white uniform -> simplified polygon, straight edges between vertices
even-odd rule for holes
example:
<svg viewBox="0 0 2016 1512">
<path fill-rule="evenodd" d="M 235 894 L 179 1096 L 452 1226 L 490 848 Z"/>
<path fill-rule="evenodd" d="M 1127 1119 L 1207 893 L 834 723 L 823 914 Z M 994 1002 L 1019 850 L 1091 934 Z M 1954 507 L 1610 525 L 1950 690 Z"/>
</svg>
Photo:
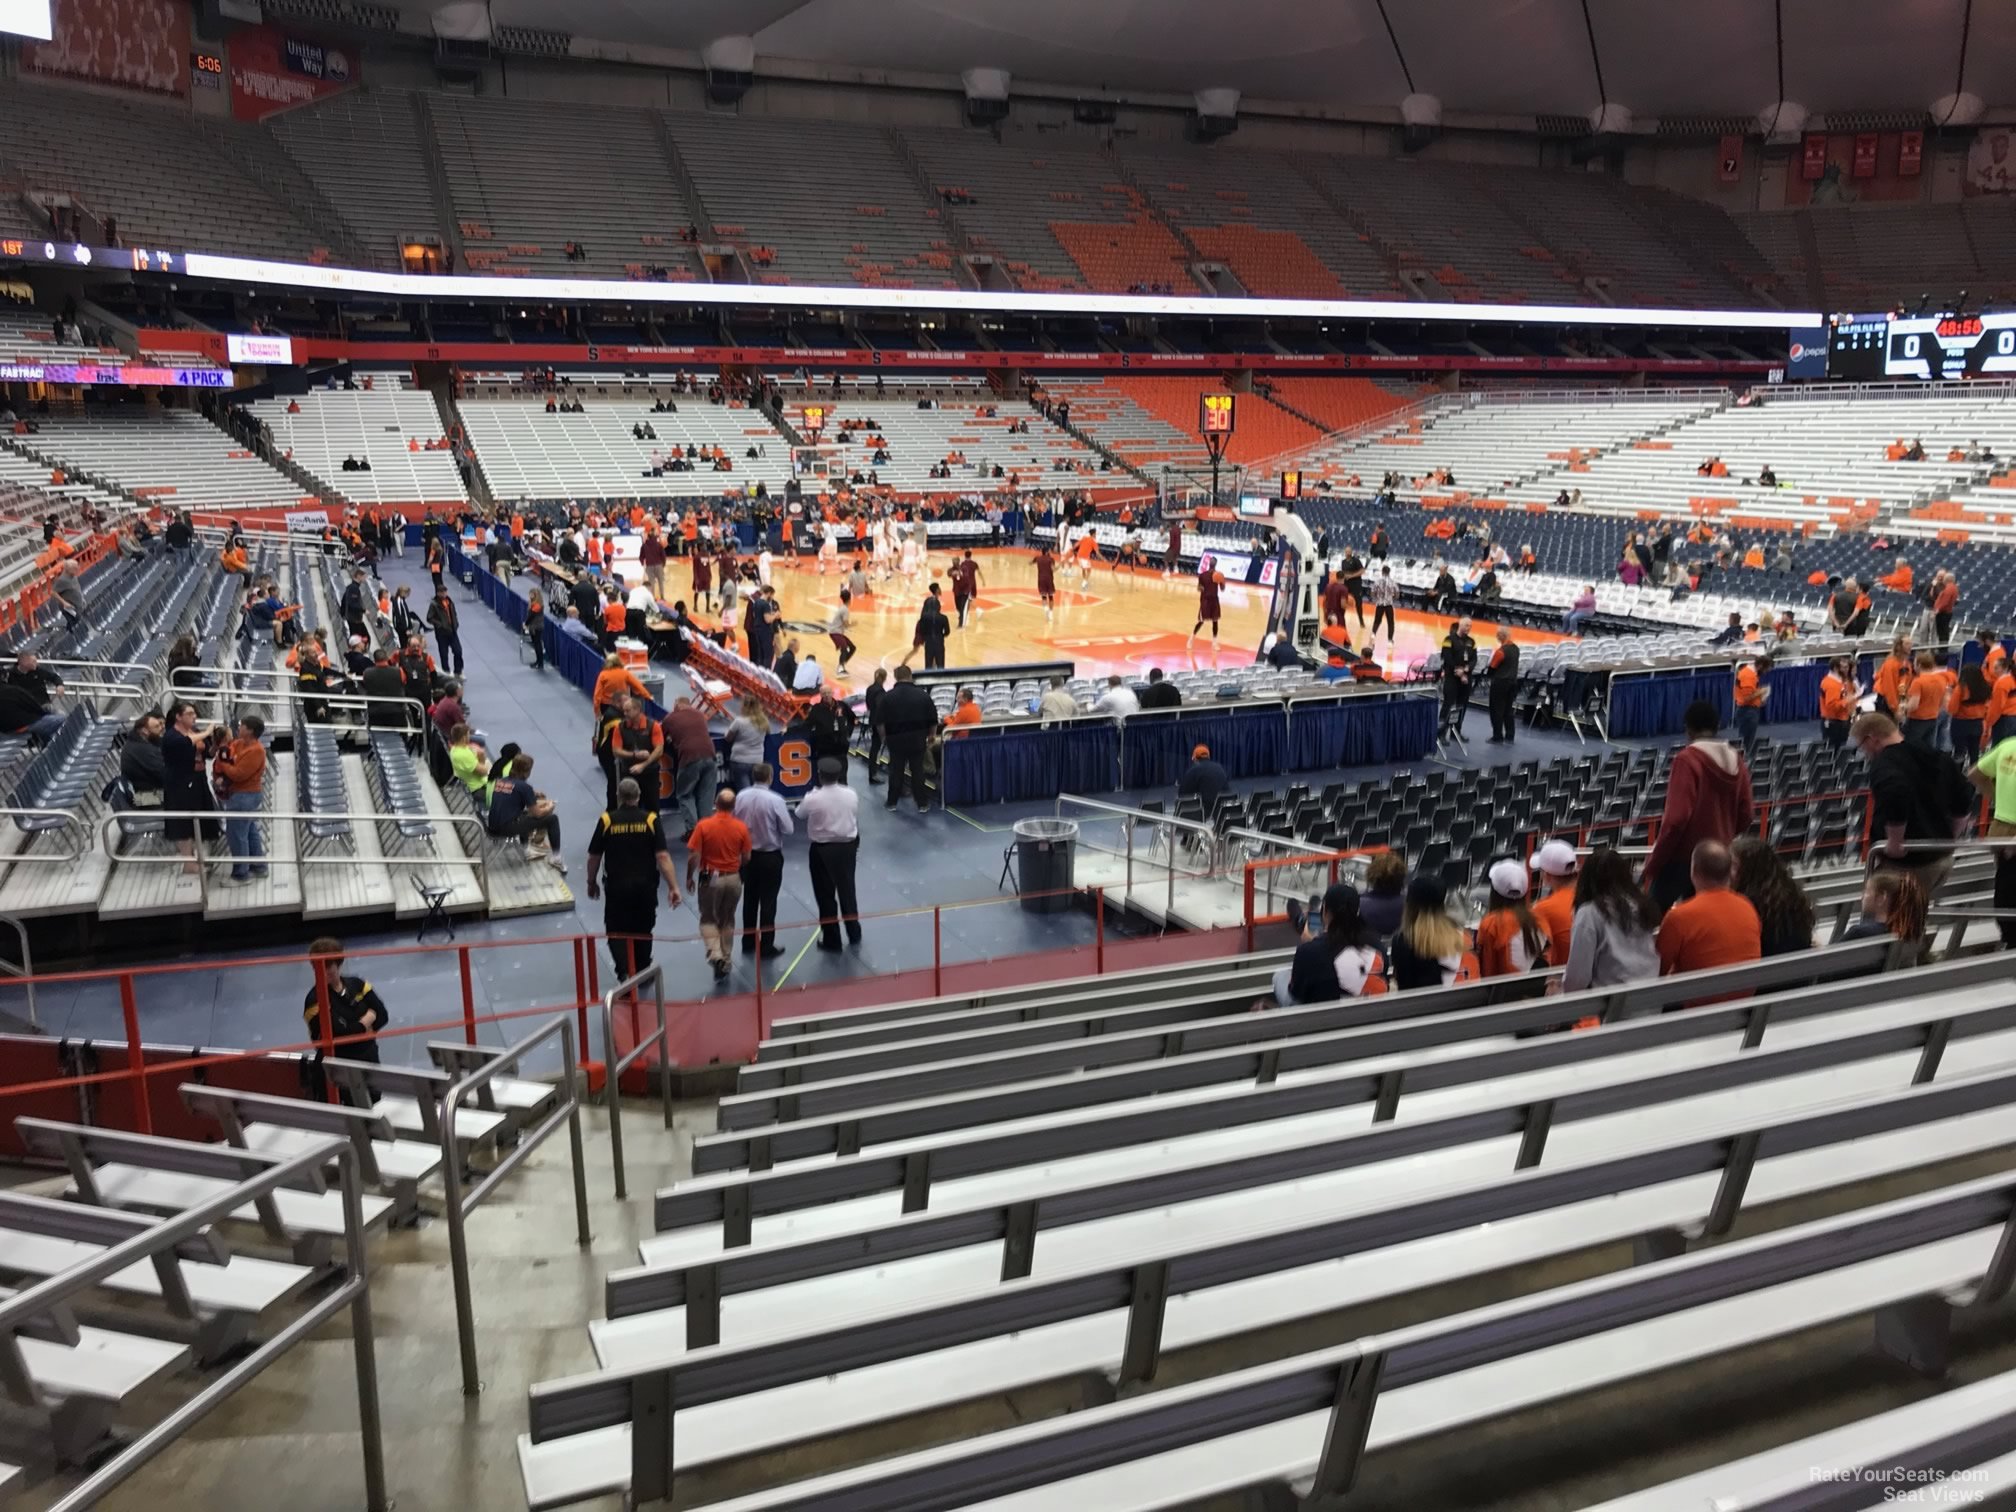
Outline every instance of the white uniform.
<svg viewBox="0 0 2016 1512">
<path fill-rule="evenodd" d="M 904 536 L 900 549 L 899 568 L 902 575 L 907 578 L 914 578 L 917 572 L 921 553 L 919 544 L 914 534 Z"/>
<path fill-rule="evenodd" d="M 871 527 L 870 538 L 872 563 L 882 572 L 886 574 L 890 555 L 890 522 L 884 517 L 876 520 Z"/>
<path fill-rule="evenodd" d="M 830 521 L 822 521 L 820 526 L 821 542 L 818 553 L 819 572 L 823 575 L 827 570 L 829 564 L 837 562 L 838 544 L 838 525 Z"/>
<path fill-rule="evenodd" d="M 772 587 L 773 554 L 766 544 L 758 554 L 756 561 L 759 580 L 766 589 Z"/>
</svg>

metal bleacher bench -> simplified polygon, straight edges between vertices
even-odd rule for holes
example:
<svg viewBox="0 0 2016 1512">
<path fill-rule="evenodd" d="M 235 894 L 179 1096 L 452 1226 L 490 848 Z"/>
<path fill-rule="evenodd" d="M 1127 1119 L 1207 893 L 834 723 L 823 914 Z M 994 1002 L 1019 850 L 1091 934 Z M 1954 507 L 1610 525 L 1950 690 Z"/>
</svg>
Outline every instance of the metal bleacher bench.
<svg viewBox="0 0 2016 1512">
<path fill-rule="evenodd" d="M 1700 1512 L 1835 1512 L 1886 1505 L 2001 1505 L 2016 1491 L 2016 1372 L 2009 1372 L 1936 1394 L 1902 1407 L 1601 1504 L 1588 1512 Z"/>
<path fill-rule="evenodd" d="M 2016 1273 L 2016 1177 L 2003 1173 L 1392 1331 L 1186 1386 L 716 1504 L 718 1512 L 856 1512 L 901 1506 L 907 1512 L 968 1508 L 990 1512 L 1152 1512 L 1247 1487 L 1281 1484 L 1322 1501 L 1348 1493 L 1368 1456 L 1429 1437 L 1848 1319 L 1874 1317 L 1878 1347 L 1911 1368 L 1936 1375 L 1944 1369 L 1944 1339 L 1953 1314 L 1999 1305 Z"/>
<path fill-rule="evenodd" d="M 695 1173 L 766 1165 L 827 1153 L 849 1154 L 891 1140 L 1141 1096 L 1240 1082 L 1267 1083 L 1324 1066 L 1473 1037 L 1471 1023 L 1460 1010 L 1480 1010 L 1503 990 L 1495 979 L 1431 991 L 1390 994 L 1259 1014 L 1240 1012 L 1181 1026 L 962 1058 L 722 1100 L 718 1117 L 724 1131 L 694 1140 Z M 1856 955 L 1831 950 L 1778 957 L 1736 968 L 1733 979 L 1697 972 L 1551 1002 L 1583 1004 L 1607 1021 L 1660 1013 L 1663 1009 L 1714 995 L 1715 981 L 1735 980 L 1750 989 L 1863 975 L 1878 970 L 1890 947 L 1878 940 L 1875 950 Z M 1523 1031 L 1551 1028 L 1583 1014 L 1529 1005 L 1505 1019 Z M 1526 984 L 1535 991 L 1551 973 L 1533 973 Z"/>
<path fill-rule="evenodd" d="M 368 1102 L 386 1120 L 396 1137 L 424 1142 L 439 1149 L 442 1145 L 441 1102 L 455 1079 L 442 1070 L 416 1067 L 396 1067 L 332 1058 L 322 1062 L 327 1075 L 358 1102 Z M 504 1112 L 479 1106 L 458 1108 L 453 1132 L 456 1148 L 465 1167 L 472 1149 L 495 1141 L 507 1122 Z"/>
<path fill-rule="evenodd" d="M 115 1273 L 105 1283 L 109 1289 L 136 1302 L 159 1304 L 188 1338 L 199 1361 L 214 1360 L 241 1345 L 259 1319 L 289 1300 L 317 1277 L 310 1266 L 229 1253 L 214 1232 L 171 1253 Z M 0 1196 L 0 1274 L 41 1278 L 58 1275 L 81 1260 L 144 1230 L 153 1219 L 117 1211 L 11 1193 Z M 96 1132 L 24 1117 L 15 1124 L 31 1152 L 66 1157 L 70 1145 L 89 1157 Z M 243 1169 L 242 1164 L 219 1164 L 216 1169 Z"/>
<path fill-rule="evenodd" d="M 1218 1231 L 1174 1220 L 1135 1245 L 1079 1245 L 1074 1262 L 996 1283 L 980 1272 L 960 1286 L 920 1292 L 887 1272 L 869 1283 L 894 1303 L 774 1318 L 727 1345 L 608 1359 L 603 1373 L 534 1388 L 531 1433 L 520 1449 L 531 1505 L 546 1506 L 611 1489 L 629 1459 L 639 1500 L 655 1494 L 657 1464 L 691 1469 L 1047 1381 L 1102 1375 L 1124 1386 L 1152 1379 L 1163 1353 L 1312 1319 L 1330 1311 L 1636 1239 L 1641 1257 L 1668 1258 L 1685 1249 L 1685 1235 L 1722 1236 L 1740 1211 L 2002 1146 L 2016 1074 L 2004 1070 L 1795 1115 L 1765 1113 L 1786 1084 L 1759 1084 L 1749 1092 L 1759 1123 L 1740 1119 L 1688 1130 L 1685 1104 L 1675 1109 L 1667 1144 L 1614 1140 L 1609 1156 L 1506 1174 L 1502 1163 L 1523 1142 L 1511 1118 L 1478 1148 L 1463 1182 L 1402 1192 L 1393 1179 L 1417 1158 L 1396 1150 L 1392 1172 L 1360 1167 L 1354 1200 L 1306 1205 L 1237 1191 L 1225 1199 L 1253 1215 Z M 617 1442 L 635 1401 L 665 1400 L 685 1422 L 643 1444 Z M 597 1457 L 600 1478 L 564 1497 L 553 1494 L 568 1477 L 589 1475 Z M 903 1234 L 891 1233 L 888 1253 L 903 1254 Z"/>
<path fill-rule="evenodd" d="M 706 1232 L 696 1261 L 611 1275 L 608 1322 L 590 1329 L 605 1372 L 537 1389 L 521 1460 L 533 1506 L 554 1505 L 621 1486 L 630 1408 L 658 1402 L 681 1412 L 680 1468 L 747 1456 L 957 1401 L 1089 1373 L 1136 1381 L 1152 1377 L 1159 1352 L 1274 1327 L 1367 1300 L 1635 1238 L 1642 1256 L 1675 1255 L 1693 1234 L 1721 1235 L 1740 1211 L 2004 1146 L 2016 1074 L 2003 1069 L 2016 1045 L 2016 985 L 1977 960 L 1918 973 L 1903 1004 L 1897 977 L 1857 1009 L 1828 986 L 1516 1044 L 1487 1021 L 1452 1093 L 1417 1092 L 1413 1119 L 1366 1125 L 1381 1071 L 1352 1083 L 1360 1124 L 1305 1136 L 1293 1121 L 1252 1131 L 1243 1149 L 1142 1149 L 1132 1169 L 1098 1179 L 1059 1163 L 1022 1172 L 1024 1190 L 986 1197 L 973 1190 L 931 1212 L 858 1212 L 851 1231 L 790 1233 L 727 1252 Z M 670 1440 L 636 1450 L 638 1476 L 670 1462 Z M 775 1183 L 853 1162 L 751 1178 Z"/>
</svg>

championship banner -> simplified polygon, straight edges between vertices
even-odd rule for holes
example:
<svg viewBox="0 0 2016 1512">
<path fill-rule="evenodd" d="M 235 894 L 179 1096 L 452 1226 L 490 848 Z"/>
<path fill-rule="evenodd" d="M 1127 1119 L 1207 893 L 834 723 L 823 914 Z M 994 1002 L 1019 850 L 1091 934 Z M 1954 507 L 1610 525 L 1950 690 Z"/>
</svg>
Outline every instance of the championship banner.
<svg viewBox="0 0 2016 1512">
<path fill-rule="evenodd" d="M 286 34 L 268 25 L 245 28 L 233 34 L 228 44 L 232 115 L 240 121 L 258 122 L 278 112 L 325 99 L 361 82 L 357 60 L 340 49 Z"/>
</svg>

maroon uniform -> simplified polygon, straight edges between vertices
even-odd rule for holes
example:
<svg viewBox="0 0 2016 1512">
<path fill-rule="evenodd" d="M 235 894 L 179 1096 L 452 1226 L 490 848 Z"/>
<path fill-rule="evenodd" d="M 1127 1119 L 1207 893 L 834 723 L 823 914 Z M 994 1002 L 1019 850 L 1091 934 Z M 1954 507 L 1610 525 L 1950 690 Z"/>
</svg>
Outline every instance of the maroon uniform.
<svg viewBox="0 0 2016 1512">
<path fill-rule="evenodd" d="M 1045 599 L 1053 598 L 1056 592 L 1054 575 L 1055 561 L 1051 553 L 1046 550 L 1037 556 L 1035 565 L 1039 597 Z"/>
<path fill-rule="evenodd" d="M 1219 591 L 1221 576 L 1212 568 L 1199 573 L 1198 582 L 1199 601 L 1198 622 L 1215 621 L 1221 617 Z"/>
</svg>

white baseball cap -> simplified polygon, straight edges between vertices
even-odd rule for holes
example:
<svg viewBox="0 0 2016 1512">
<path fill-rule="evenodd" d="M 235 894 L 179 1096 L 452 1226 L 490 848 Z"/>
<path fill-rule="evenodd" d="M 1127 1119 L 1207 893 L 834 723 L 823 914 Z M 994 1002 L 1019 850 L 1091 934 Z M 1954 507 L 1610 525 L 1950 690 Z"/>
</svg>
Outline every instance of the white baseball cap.
<svg viewBox="0 0 2016 1512">
<path fill-rule="evenodd" d="M 1526 868 L 1517 860 L 1507 858 L 1493 863 L 1486 874 L 1493 891 L 1505 897 L 1525 897 L 1527 890 Z"/>
<path fill-rule="evenodd" d="M 1567 841 L 1556 839 L 1545 843 L 1537 850 L 1530 863 L 1532 870 L 1556 877 L 1570 876 L 1576 873 L 1579 863 L 1575 848 Z"/>
</svg>

